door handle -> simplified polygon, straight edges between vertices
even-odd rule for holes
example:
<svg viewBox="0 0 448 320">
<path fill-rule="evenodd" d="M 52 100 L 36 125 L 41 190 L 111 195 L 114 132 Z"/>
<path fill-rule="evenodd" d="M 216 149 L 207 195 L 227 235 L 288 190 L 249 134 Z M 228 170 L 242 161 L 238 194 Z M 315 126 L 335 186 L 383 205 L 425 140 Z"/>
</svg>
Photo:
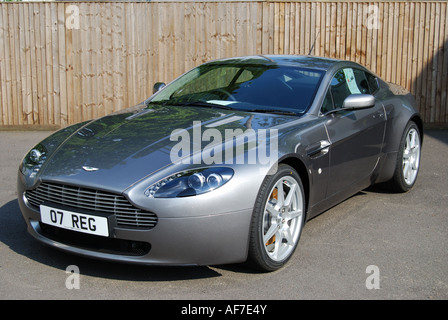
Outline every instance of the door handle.
<svg viewBox="0 0 448 320">
<path fill-rule="evenodd" d="M 308 146 L 305 150 L 306 150 L 307 154 L 310 158 L 314 158 L 325 155 L 329 152 L 329 148 L 331 144 L 329 141 L 325 140 L 321 140 L 321 141 L 315 143 Z"/>
</svg>

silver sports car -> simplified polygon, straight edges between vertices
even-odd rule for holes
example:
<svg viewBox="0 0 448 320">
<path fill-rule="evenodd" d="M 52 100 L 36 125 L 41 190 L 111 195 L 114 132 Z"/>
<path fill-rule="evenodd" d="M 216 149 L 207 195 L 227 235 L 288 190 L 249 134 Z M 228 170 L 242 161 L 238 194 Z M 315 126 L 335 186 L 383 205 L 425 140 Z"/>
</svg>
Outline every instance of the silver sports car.
<svg viewBox="0 0 448 320">
<path fill-rule="evenodd" d="M 405 192 L 415 185 L 418 172 L 423 135 L 421 118 L 415 108 L 413 97 L 400 87 L 383 81 L 365 68 L 353 62 L 306 56 L 250 56 L 213 61 L 194 68 L 169 84 L 157 83 L 152 96 L 137 106 L 91 121 L 84 122 L 61 129 L 32 148 L 23 159 L 18 172 L 18 200 L 30 234 L 43 243 L 67 252 L 100 259 L 152 265 L 210 265 L 247 262 L 266 272 L 281 268 L 293 255 L 306 221 L 372 184 L 382 183 L 395 192 Z"/>
</svg>

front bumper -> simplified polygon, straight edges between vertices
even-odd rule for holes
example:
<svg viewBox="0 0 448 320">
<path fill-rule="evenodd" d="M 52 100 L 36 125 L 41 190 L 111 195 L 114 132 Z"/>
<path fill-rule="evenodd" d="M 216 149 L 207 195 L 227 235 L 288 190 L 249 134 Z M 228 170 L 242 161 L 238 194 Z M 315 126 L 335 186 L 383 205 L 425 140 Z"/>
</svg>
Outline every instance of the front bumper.
<svg viewBox="0 0 448 320">
<path fill-rule="evenodd" d="M 39 211 L 29 205 L 24 195 L 26 188 L 20 177 L 21 173 L 19 173 L 18 184 L 18 199 L 22 214 L 27 224 L 29 233 L 40 242 L 63 251 L 92 258 L 112 261 L 151 265 L 211 265 L 244 262 L 247 257 L 249 230 L 252 213 L 252 208 L 197 216 L 175 217 L 159 217 L 156 228 L 148 230 L 129 229 L 116 227 L 110 238 L 88 235 L 73 231 L 67 231 L 41 224 Z M 202 204 L 195 207 L 189 207 L 188 211 L 193 212 L 198 209 L 202 212 L 208 209 Z M 208 212 L 214 212 L 212 207 Z"/>
</svg>

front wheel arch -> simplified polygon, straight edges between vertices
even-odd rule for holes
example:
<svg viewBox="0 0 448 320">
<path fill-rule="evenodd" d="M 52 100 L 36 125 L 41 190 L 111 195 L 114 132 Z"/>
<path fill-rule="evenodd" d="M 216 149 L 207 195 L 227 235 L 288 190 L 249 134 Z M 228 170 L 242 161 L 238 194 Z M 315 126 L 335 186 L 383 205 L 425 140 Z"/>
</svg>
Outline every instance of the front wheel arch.
<svg viewBox="0 0 448 320">
<path fill-rule="evenodd" d="M 420 134 L 420 142 L 422 145 L 423 141 L 423 136 L 424 138 L 423 129 L 423 122 L 421 118 L 418 114 L 415 114 L 410 120 L 410 122 L 414 122 L 417 126 Z"/>
</svg>

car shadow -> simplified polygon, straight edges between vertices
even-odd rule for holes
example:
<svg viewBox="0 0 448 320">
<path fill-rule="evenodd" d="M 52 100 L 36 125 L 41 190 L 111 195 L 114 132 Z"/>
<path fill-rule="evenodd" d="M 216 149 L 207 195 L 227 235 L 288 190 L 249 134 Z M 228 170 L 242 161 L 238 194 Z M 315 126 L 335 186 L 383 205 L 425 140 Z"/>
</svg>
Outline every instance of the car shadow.
<svg viewBox="0 0 448 320">
<path fill-rule="evenodd" d="M 74 265 L 78 267 L 82 274 L 94 277 L 118 280 L 139 281 L 177 281 L 218 277 L 223 276 L 218 271 L 206 266 L 150 266 L 126 264 L 92 259 L 63 252 L 58 250 L 44 245 L 35 240 L 26 230 L 26 225 L 21 215 L 17 198 L 3 205 L 0 209 L 0 241 L 10 248 L 9 249 L 16 253 L 39 263 L 61 270 L 67 270 L 68 266 Z M 243 267 L 234 267 L 239 269 Z"/>
<path fill-rule="evenodd" d="M 423 148 L 425 148 L 425 136 L 429 136 L 434 139 L 438 140 L 438 141 L 448 145 L 448 129 L 447 131 L 445 126 L 443 129 L 436 129 L 426 130 L 424 131 Z"/>
</svg>

